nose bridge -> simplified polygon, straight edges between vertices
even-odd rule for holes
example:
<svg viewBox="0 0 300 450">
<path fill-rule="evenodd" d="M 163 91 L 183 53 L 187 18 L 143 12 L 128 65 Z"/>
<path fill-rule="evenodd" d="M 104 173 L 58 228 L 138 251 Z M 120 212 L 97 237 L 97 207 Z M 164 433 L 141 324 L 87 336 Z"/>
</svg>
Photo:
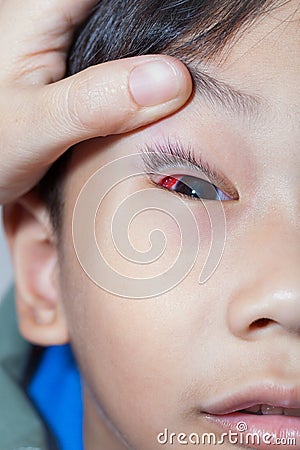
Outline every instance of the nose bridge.
<svg viewBox="0 0 300 450">
<path fill-rule="evenodd" d="M 261 218 L 260 222 L 254 224 L 248 229 L 246 246 L 243 250 L 244 257 L 242 266 L 238 268 L 238 272 L 236 276 L 240 279 L 231 295 L 228 305 L 228 312 L 227 316 L 229 328 L 233 334 L 246 339 L 253 338 L 263 331 L 275 332 L 296 333 L 300 338 L 300 246 L 299 231 L 297 225 L 292 221 L 275 213 Z"/>
</svg>

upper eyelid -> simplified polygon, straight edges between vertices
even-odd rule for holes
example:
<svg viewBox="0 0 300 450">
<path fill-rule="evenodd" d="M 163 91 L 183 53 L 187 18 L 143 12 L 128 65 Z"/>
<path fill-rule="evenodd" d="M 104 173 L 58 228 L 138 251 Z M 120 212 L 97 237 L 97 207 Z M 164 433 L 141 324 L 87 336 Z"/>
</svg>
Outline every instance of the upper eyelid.
<svg viewBox="0 0 300 450">
<path fill-rule="evenodd" d="M 189 159 L 177 158 L 170 154 L 164 153 L 160 154 L 159 152 L 151 150 L 142 153 L 142 157 L 145 167 L 149 172 L 153 171 L 156 173 L 169 167 L 173 168 L 178 167 L 179 169 L 188 168 L 193 169 L 191 170 L 199 172 L 203 175 L 206 175 L 208 178 L 208 171 L 201 166 L 195 164 Z M 212 177 L 210 174 L 210 181 Z"/>
<path fill-rule="evenodd" d="M 174 144 L 169 141 L 165 144 L 155 144 L 151 146 L 147 144 L 143 147 L 141 147 L 141 154 L 145 167 L 152 171 L 153 168 L 157 169 L 162 167 L 171 165 L 179 167 L 183 167 L 184 164 L 192 169 L 200 171 L 206 175 L 210 179 L 214 179 L 216 177 L 211 168 L 204 162 L 200 156 L 196 159 L 193 151 L 189 145 L 185 150 L 177 140 Z"/>
<path fill-rule="evenodd" d="M 216 171 L 199 155 L 196 156 L 190 144 L 187 148 L 183 147 L 177 139 L 175 142 L 169 140 L 164 143 L 154 144 L 153 146 L 147 145 L 140 147 L 140 153 L 144 166 L 146 172 L 151 173 L 163 173 L 164 168 L 175 167 L 183 169 L 187 167 L 201 174 L 204 180 L 214 184 L 234 200 L 239 198 L 238 192 L 225 176 L 223 174 Z"/>
</svg>

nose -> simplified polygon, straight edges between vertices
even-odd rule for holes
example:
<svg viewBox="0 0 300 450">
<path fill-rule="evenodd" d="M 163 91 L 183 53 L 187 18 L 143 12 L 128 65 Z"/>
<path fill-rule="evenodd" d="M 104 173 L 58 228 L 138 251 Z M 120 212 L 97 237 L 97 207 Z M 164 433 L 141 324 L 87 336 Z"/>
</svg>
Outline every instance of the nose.
<svg viewBox="0 0 300 450">
<path fill-rule="evenodd" d="M 252 340 L 264 334 L 288 334 L 300 337 L 300 253 L 299 240 L 294 240 L 295 234 L 288 239 L 278 240 L 278 234 L 273 242 L 273 249 L 270 242 L 258 242 L 257 248 L 258 252 L 248 250 L 248 254 L 255 256 L 252 265 L 248 259 L 245 263 L 249 270 L 244 267 L 241 283 L 237 283 L 229 301 L 227 311 L 227 319 L 229 328 L 233 334 L 243 339 Z M 271 239 L 271 233 L 267 239 L 264 232 L 264 240 Z M 266 247 L 270 250 L 265 251 Z"/>
<path fill-rule="evenodd" d="M 261 287 L 256 284 L 244 292 L 240 292 L 230 305 L 228 319 L 229 327 L 236 336 L 246 339 L 251 339 L 256 337 L 258 333 L 275 331 L 293 334 L 300 334 L 300 304 L 299 291 L 290 287 L 274 289 L 270 292 L 266 291 L 263 293 Z"/>
</svg>

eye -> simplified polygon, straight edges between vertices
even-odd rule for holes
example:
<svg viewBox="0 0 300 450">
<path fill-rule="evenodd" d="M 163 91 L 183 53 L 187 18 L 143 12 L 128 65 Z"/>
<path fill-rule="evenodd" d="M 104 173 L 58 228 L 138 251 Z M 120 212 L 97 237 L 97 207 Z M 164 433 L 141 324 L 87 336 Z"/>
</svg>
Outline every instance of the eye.
<svg viewBox="0 0 300 450">
<path fill-rule="evenodd" d="M 216 186 L 208 181 L 204 180 L 200 178 L 188 175 L 173 175 L 161 178 L 157 181 L 153 180 L 154 184 L 155 184 L 167 190 L 175 192 L 179 194 L 193 199 L 214 200 L 225 201 L 232 200 L 232 198 L 228 196 Z"/>
</svg>

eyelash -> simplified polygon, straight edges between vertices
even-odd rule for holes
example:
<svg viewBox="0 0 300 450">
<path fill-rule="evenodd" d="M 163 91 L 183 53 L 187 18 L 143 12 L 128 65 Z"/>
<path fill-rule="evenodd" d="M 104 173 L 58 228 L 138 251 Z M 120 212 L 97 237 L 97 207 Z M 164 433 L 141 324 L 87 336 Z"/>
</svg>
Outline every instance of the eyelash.
<svg viewBox="0 0 300 450">
<path fill-rule="evenodd" d="M 176 168 L 185 169 L 190 169 L 194 172 L 201 173 L 199 178 L 192 175 L 187 175 L 189 178 L 196 179 L 214 188 L 216 192 L 221 191 L 221 195 L 218 194 L 219 198 L 214 200 L 238 200 L 239 198 L 237 191 L 227 179 L 226 177 L 220 174 L 210 167 L 208 163 L 195 153 L 191 146 L 183 147 L 178 140 L 171 142 L 169 139 L 167 142 L 153 145 L 153 147 L 146 145 L 141 148 L 141 155 L 145 171 L 149 176 L 150 181 L 161 188 L 170 191 L 168 187 L 162 186 L 153 180 L 152 175 L 164 175 L 163 170 Z M 173 179 L 172 187 L 178 183 L 182 177 L 177 175 L 165 175 L 162 181 L 166 179 Z M 172 190 L 176 194 L 192 200 L 198 200 L 202 197 L 196 197 Z M 203 179 L 204 175 L 208 180 Z M 182 184 L 189 187 L 186 183 Z"/>
</svg>

